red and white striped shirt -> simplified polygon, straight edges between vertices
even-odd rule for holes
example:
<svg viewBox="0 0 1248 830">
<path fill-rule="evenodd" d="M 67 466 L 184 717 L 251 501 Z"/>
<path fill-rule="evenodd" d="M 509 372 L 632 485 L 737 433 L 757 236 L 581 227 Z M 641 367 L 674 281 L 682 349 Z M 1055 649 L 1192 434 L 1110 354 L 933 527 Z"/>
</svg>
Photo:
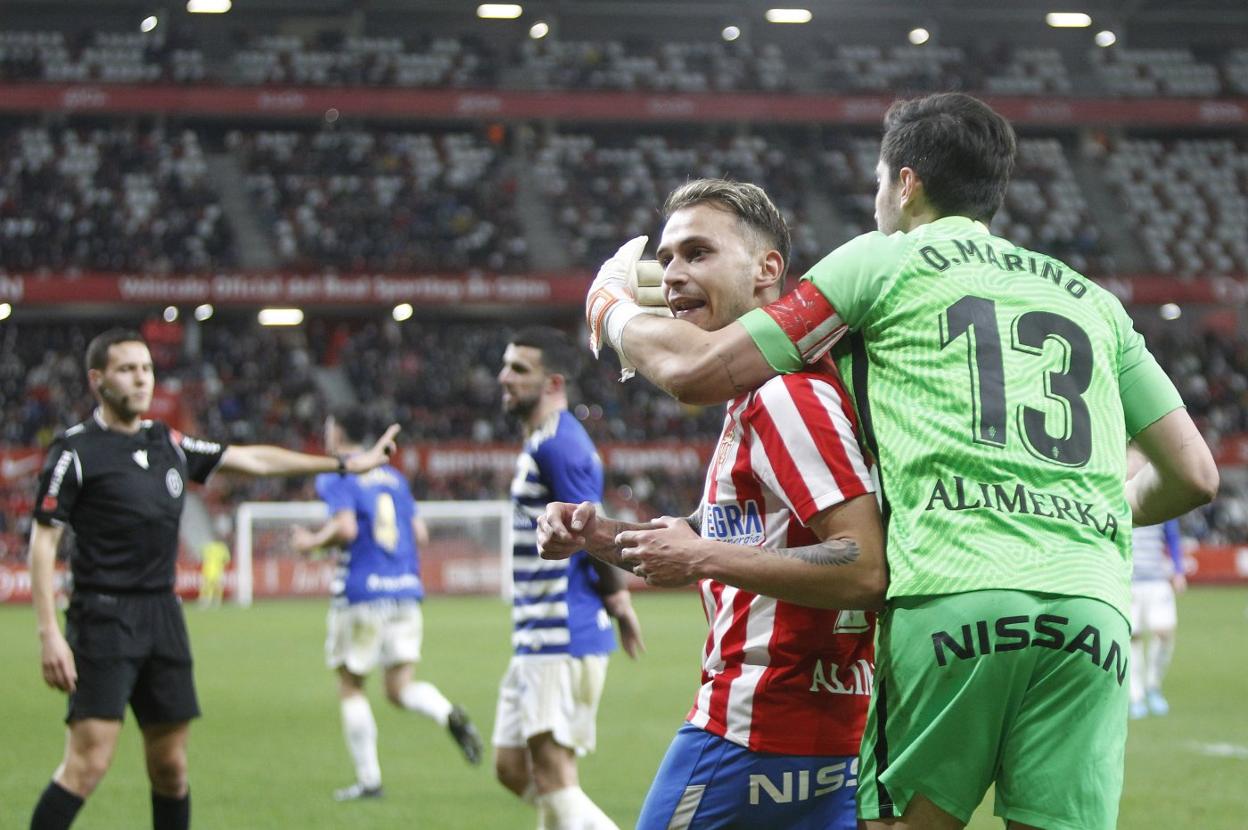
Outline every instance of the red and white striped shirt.
<svg viewBox="0 0 1248 830">
<path fill-rule="evenodd" d="M 701 580 L 699 586 L 710 629 L 704 652 L 702 686 L 686 720 L 693 725 L 754 751 L 798 755 L 855 755 L 859 750 L 874 673 L 874 613 L 812 609 L 741 590 L 713 580 Z M 759 389 L 730 401 L 719 446 L 708 470 L 703 500 L 702 536 L 709 539 L 751 546 L 792 547 L 816 544 L 820 539 L 804 523 L 821 510 L 875 490 L 858 441 L 853 406 L 832 363 L 824 362 L 806 371 L 774 378 Z"/>
</svg>

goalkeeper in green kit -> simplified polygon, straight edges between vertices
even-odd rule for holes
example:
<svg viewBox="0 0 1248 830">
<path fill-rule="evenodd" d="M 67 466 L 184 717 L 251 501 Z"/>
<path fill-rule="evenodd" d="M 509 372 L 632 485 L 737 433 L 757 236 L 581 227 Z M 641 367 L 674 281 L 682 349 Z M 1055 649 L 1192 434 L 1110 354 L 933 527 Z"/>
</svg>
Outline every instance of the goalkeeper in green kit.
<svg viewBox="0 0 1248 830">
<path fill-rule="evenodd" d="M 855 397 L 867 443 L 878 463 L 890 578 L 887 608 L 881 619 L 874 694 L 860 761 L 858 811 L 867 828 L 962 828 L 992 783 L 996 782 L 996 813 L 1017 830 L 1109 830 L 1116 825 L 1127 729 L 1131 526 L 1160 523 L 1214 498 L 1218 469 L 1174 387 L 1151 356 L 1117 298 L 1058 261 L 991 235 L 986 225 L 1002 203 L 1017 153 L 1013 128 L 982 102 L 963 94 L 941 94 L 895 104 L 888 111 L 878 167 L 877 231 L 851 240 L 816 265 L 792 294 L 717 331 L 643 313 L 627 287 L 642 245 L 630 243 L 603 266 L 586 303 L 593 347 L 615 347 L 622 361 L 685 402 L 720 402 L 818 359 L 832 348 Z M 1127 441 L 1133 441 L 1151 462 L 1124 484 Z"/>
</svg>

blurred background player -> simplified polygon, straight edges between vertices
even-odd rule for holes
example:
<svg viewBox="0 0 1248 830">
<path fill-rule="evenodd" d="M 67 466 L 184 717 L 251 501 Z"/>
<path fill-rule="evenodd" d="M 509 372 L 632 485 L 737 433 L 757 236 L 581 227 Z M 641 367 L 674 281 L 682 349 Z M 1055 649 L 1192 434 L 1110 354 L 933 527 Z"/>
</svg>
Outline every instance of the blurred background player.
<svg viewBox="0 0 1248 830">
<path fill-rule="evenodd" d="M 577 353 L 567 336 L 554 328 L 526 327 L 507 344 L 499 377 L 503 408 L 521 424 L 525 437 L 510 490 L 515 509 L 513 572 L 513 655 L 501 684 L 493 737 L 497 778 L 507 789 L 538 807 L 538 827 L 598 830 L 617 827 L 579 787 L 576 757 L 595 749 L 597 709 L 605 680 L 609 653 L 616 647 L 610 619 L 616 619 L 625 652 L 635 658 L 644 647 L 639 623 L 621 573 L 581 552 L 559 562 L 541 560 L 536 547 L 536 523 L 550 501 L 600 503 L 603 489 L 602 463 L 588 434 L 568 409 L 568 384 L 576 377 Z"/>
<path fill-rule="evenodd" d="M 223 540 L 213 539 L 204 544 L 200 552 L 201 559 L 199 605 L 203 607 L 212 607 L 221 606 L 224 590 L 224 577 L 227 565 L 231 558 L 230 548 Z"/>
<path fill-rule="evenodd" d="M 1160 688 L 1173 655 L 1177 621 L 1176 594 L 1187 589 L 1178 519 L 1172 519 L 1159 524 L 1134 528 L 1132 534 L 1132 621 L 1129 715 L 1135 720 L 1150 715 L 1167 715 L 1170 707 Z M 1128 471 L 1133 475 L 1145 462 L 1143 454 L 1131 447 L 1128 451 Z"/>
<path fill-rule="evenodd" d="M 179 529 L 187 480 L 203 483 L 215 470 L 261 476 L 308 474 L 329 471 L 366 472 L 384 463 L 398 427 L 392 425 L 372 447 L 348 459 L 310 455 L 268 445 L 229 446 L 184 435 L 161 422 L 141 418 L 151 404 L 155 381 L 151 353 L 138 332 L 113 328 L 90 341 L 85 360 L 90 389 L 98 404 L 90 419 L 63 432 L 50 447 L 38 487 L 30 545 L 32 592 L 40 639 L 43 678 L 48 685 L 69 693 L 65 755 L 33 811 L 31 830 L 67 828 L 110 767 L 128 702 L 140 726 L 151 789 L 153 828 L 173 830 L 190 827 L 190 804 L 187 753 L 190 721 L 200 715 L 193 677 L 191 651 L 180 601 L 174 592 Z M 55 554 L 65 526 L 73 528 L 75 543 L 70 558 L 73 587 L 63 635 L 56 619 L 53 591 Z"/>
<path fill-rule="evenodd" d="M 581 547 L 612 565 L 630 565 L 651 584 L 676 588 L 696 581 L 710 626 L 702 663 L 703 682 L 688 717 L 669 748 L 646 799 L 637 826 L 646 830 L 736 826 L 854 830 L 858 749 L 865 724 L 874 666 L 874 615 L 857 610 L 882 608 L 886 586 L 882 530 L 872 482 L 859 442 L 849 396 L 830 360 L 808 370 L 780 377 L 730 402 L 699 509 L 690 520 L 665 517 L 645 526 L 597 516 L 594 504 L 550 504 L 538 527 L 543 557 L 566 557 Z M 750 309 L 775 301 L 781 293 L 791 241 L 787 224 L 764 191 L 751 184 L 703 178 L 680 187 L 668 197 L 657 258 L 664 267 L 664 298 L 673 314 L 710 331 L 725 326 Z M 807 798 L 783 797 L 784 783 L 804 777 L 814 783 Z"/>
<path fill-rule="evenodd" d="M 432 683 L 413 680 L 414 664 L 420 659 L 423 633 L 422 601 L 424 594 L 419 567 L 419 548 L 428 544 L 428 531 L 417 510 L 408 482 L 397 468 L 387 464 L 363 475 L 324 474 L 316 478 L 316 492 L 328 507 L 329 519 L 314 532 L 300 526 L 292 527 L 292 546 L 303 554 L 329 545 L 345 547 L 334 581 L 326 643 L 326 663 L 338 673 L 341 716 L 345 740 L 355 768 L 356 782 L 333 793 L 336 801 L 381 797 L 382 783 L 377 751 L 377 726 L 364 687 L 365 675 L 383 665 L 386 698 L 396 707 L 423 715 L 447 729 L 471 764 L 480 764 L 483 743 L 464 709 L 450 702 Z M 347 459 L 362 451 L 373 431 L 367 414 L 355 407 L 326 419 L 326 451 Z"/>
</svg>

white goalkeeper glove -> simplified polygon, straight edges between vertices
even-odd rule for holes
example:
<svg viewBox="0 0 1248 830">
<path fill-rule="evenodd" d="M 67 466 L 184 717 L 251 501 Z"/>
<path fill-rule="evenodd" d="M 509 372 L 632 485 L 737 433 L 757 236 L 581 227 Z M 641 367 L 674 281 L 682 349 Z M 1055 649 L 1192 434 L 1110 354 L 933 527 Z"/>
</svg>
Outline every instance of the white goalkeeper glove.
<svg viewBox="0 0 1248 830">
<path fill-rule="evenodd" d="M 622 335 L 626 324 L 640 314 L 671 316 L 661 296 L 662 268 L 652 260 L 642 265 L 642 275 L 639 281 L 638 268 L 642 251 L 649 238 L 643 235 L 628 241 L 609 259 L 602 265 L 590 288 L 586 303 L 586 314 L 590 347 L 597 358 L 604 343 L 616 351 L 622 363 L 621 382 L 635 375 L 635 367 L 622 349 Z"/>
</svg>

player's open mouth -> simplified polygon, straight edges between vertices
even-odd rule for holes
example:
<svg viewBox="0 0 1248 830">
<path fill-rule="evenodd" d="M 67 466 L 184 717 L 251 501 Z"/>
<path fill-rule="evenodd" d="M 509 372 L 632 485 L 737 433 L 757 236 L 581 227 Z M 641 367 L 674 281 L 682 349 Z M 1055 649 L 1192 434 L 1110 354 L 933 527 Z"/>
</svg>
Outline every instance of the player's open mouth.
<svg viewBox="0 0 1248 830">
<path fill-rule="evenodd" d="M 682 317 L 689 313 L 706 306 L 706 301 L 697 299 L 680 297 L 669 300 L 669 307 L 676 317 Z"/>
</svg>

